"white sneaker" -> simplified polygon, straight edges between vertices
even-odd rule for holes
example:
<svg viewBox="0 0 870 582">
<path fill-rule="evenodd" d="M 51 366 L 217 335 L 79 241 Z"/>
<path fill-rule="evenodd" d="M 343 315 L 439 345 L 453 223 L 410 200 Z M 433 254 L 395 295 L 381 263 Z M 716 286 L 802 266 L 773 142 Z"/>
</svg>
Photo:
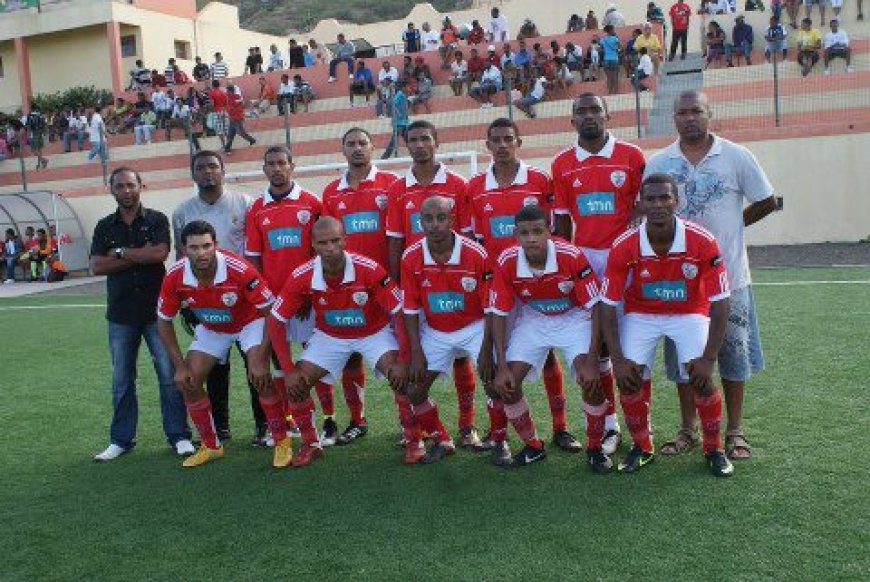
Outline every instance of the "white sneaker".
<svg viewBox="0 0 870 582">
<path fill-rule="evenodd" d="M 327 82 L 332 83 L 336 82 L 336 78 L 330 76 L 327 81 Z"/>
<path fill-rule="evenodd" d="M 110 444 L 105 450 L 101 452 L 94 456 L 94 460 L 103 462 L 113 460 L 127 452 L 127 450 L 115 444 Z"/>
<path fill-rule="evenodd" d="M 610 456 L 614 454 L 621 441 L 621 433 L 617 430 L 613 429 L 605 432 L 605 436 L 602 442 L 602 452 L 606 455 Z"/>
<path fill-rule="evenodd" d="M 825 68 L 824 73 L 826 75 L 830 75 L 831 73 L 831 72 L 830 68 Z"/>
<path fill-rule="evenodd" d="M 174 446 L 177 455 L 184 457 L 191 455 L 196 451 L 191 441 L 187 439 L 183 439 L 176 442 Z"/>
</svg>

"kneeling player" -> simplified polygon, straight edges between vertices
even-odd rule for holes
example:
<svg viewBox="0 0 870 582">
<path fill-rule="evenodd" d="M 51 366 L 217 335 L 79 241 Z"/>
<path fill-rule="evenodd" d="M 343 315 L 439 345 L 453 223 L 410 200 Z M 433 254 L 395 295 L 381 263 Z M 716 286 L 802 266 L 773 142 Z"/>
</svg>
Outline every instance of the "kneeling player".
<svg viewBox="0 0 870 582">
<path fill-rule="evenodd" d="M 158 306 L 158 331 L 175 367 L 175 382 L 183 393 L 186 407 L 200 435 L 202 444 L 195 454 L 184 461 L 183 467 L 195 467 L 224 455 L 224 450 L 216 435 L 209 398 L 203 388 L 203 383 L 214 366 L 226 358 L 232 344 L 238 341 L 247 357 L 249 379 L 257 391 L 276 444 L 273 459 L 274 467 L 285 467 L 291 462 L 292 450 L 286 431 L 282 400 L 274 389 L 269 368 L 270 343 L 265 326 L 266 317 L 274 298 L 258 272 L 246 260 L 226 251 L 218 251 L 214 227 L 204 221 L 194 221 L 187 224 L 181 232 L 181 244 L 186 256 L 171 267 L 163 281 Z M 172 321 L 183 305 L 190 307 L 200 320 L 186 357 L 182 356 Z"/>
<path fill-rule="evenodd" d="M 399 399 L 403 399 L 408 368 L 399 361 L 399 345 L 389 326 L 390 315 L 398 313 L 402 307 L 401 293 L 382 267 L 371 259 L 344 251 L 344 233 L 341 222 L 331 217 L 323 217 L 316 222 L 312 230 L 312 243 L 317 256 L 292 272 L 273 307 L 268 326 L 276 354 L 285 373 L 290 408 L 300 430 L 304 443 L 292 462 L 295 467 L 302 467 L 322 457 L 322 449 L 314 423 L 313 404 L 310 397 L 310 388 L 321 379 L 333 380 L 338 378 L 352 354 L 359 353 L 382 374 L 386 376 Z M 305 302 L 310 302 L 315 312 L 315 331 L 295 365 L 291 359 L 285 337 L 285 325 Z M 410 434 L 414 432 L 413 418 L 407 416 L 401 419 L 404 430 Z"/>
<path fill-rule="evenodd" d="M 540 371 L 550 350 L 559 348 L 574 370 L 577 381 L 583 388 L 583 405 L 587 421 L 587 453 L 590 467 L 597 472 L 608 472 L 613 464 L 601 450 L 607 404 L 602 394 L 598 369 L 598 315 L 595 306 L 598 300 L 598 280 L 582 252 L 572 245 L 551 239 L 546 215 L 538 206 L 526 206 L 515 216 L 515 231 L 519 244 L 504 251 L 496 263 L 490 300 L 491 333 L 495 351 L 497 368 L 491 391 L 494 401 L 503 406 L 509 420 L 527 446 L 513 458 L 512 466 L 526 465 L 545 458 L 544 444 L 538 437 L 521 384 L 530 371 Z M 494 436 L 494 463 L 507 466 L 511 458 L 503 432 Z M 507 320 L 518 298 L 521 304 L 508 340 Z"/>
<path fill-rule="evenodd" d="M 425 236 L 405 250 L 401 263 L 401 280 L 404 302 L 405 323 L 410 346 L 411 362 L 408 393 L 413 413 L 420 428 L 436 441 L 420 462 L 433 463 L 454 452 L 456 446 L 439 419 L 437 405 L 429 396 L 430 389 L 439 374 L 447 373 L 457 358 L 478 358 L 484 338 L 484 307 L 488 300 L 488 286 L 491 275 L 485 250 L 478 244 L 453 231 L 452 199 L 434 195 L 423 202 L 419 215 Z M 426 315 L 421 325 L 420 310 Z M 463 431 L 472 431 L 474 427 L 464 427 Z"/>
<path fill-rule="evenodd" d="M 676 346 L 682 381 L 689 382 L 695 391 L 695 404 L 702 424 L 704 450 L 711 473 L 721 477 L 733 475 L 733 467 L 723 452 L 721 437 L 722 398 L 719 389 L 713 384 L 712 372 L 727 326 L 729 289 L 727 275 L 718 245 L 711 234 L 699 226 L 675 217 L 679 189 L 673 178 L 664 174 L 653 174 L 644 179 L 639 200 L 646 216 L 642 223 L 617 238 L 608 258 L 602 294 L 602 324 L 606 343 L 610 346 L 625 419 L 632 436 L 633 448 L 619 466 L 621 472 L 635 472 L 653 460 L 653 446 L 649 429 L 649 409 L 651 397 L 650 374 L 658 341 L 664 337 L 670 338 Z M 615 308 L 624 301 L 625 314 L 620 322 Z"/>
</svg>

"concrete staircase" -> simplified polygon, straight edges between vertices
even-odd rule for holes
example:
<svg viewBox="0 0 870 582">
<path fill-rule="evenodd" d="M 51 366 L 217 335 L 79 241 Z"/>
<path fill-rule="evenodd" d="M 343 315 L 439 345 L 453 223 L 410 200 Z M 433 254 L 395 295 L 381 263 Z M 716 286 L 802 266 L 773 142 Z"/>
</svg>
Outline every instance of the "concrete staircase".
<svg viewBox="0 0 870 582">
<path fill-rule="evenodd" d="M 703 68 L 704 60 L 700 53 L 689 53 L 684 60 L 676 59 L 670 62 L 663 63 L 661 67 L 659 84 L 654 97 L 653 106 L 649 114 L 649 121 L 647 127 L 647 136 L 674 135 L 675 129 L 672 118 L 673 101 L 682 91 L 701 89 L 704 82 Z"/>
</svg>

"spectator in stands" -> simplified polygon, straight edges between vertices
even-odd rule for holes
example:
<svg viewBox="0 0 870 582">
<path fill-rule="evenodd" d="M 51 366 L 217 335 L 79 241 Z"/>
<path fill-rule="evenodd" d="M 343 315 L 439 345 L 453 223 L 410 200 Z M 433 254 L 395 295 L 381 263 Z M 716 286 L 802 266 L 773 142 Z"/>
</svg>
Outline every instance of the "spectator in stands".
<svg viewBox="0 0 870 582">
<path fill-rule="evenodd" d="M 827 0 L 802 0 L 805 8 L 805 18 L 812 18 L 812 9 L 813 5 L 818 5 L 820 13 L 820 22 L 822 23 L 826 22 L 825 11 L 825 5 Z"/>
<path fill-rule="evenodd" d="M 639 37 L 635 39 L 634 46 L 639 53 L 641 48 L 647 48 L 647 53 L 653 63 L 655 72 L 657 75 L 659 65 L 663 56 L 662 46 L 658 36 L 652 33 L 652 25 L 648 22 L 642 26 L 642 33 Z"/>
<path fill-rule="evenodd" d="M 521 39 L 536 38 L 541 36 L 539 31 L 536 25 L 530 18 L 526 18 L 521 25 L 516 39 Z"/>
<path fill-rule="evenodd" d="M 290 113 L 295 113 L 294 92 L 294 87 L 290 79 L 289 75 L 285 73 L 281 75 L 279 87 L 277 92 L 276 103 L 279 115 L 284 115 L 286 106 Z"/>
<path fill-rule="evenodd" d="M 657 23 L 663 26 L 667 25 L 666 24 L 666 20 L 662 9 L 655 4 L 655 2 L 648 2 L 647 7 L 646 14 L 646 18 L 648 22 L 653 23 Z"/>
<path fill-rule="evenodd" d="M 473 83 L 479 82 L 486 64 L 486 60 L 480 56 L 478 50 L 475 48 L 470 49 L 467 65 L 469 92 Z"/>
<path fill-rule="evenodd" d="M 420 30 L 416 28 L 413 22 L 409 22 L 406 29 L 402 34 L 402 39 L 404 46 L 404 53 L 413 53 L 420 52 L 422 48 L 422 39 Z"/>
<path fill-rule="evenodd" d="M 754 33 L 751 25 L 747 24 L 743 15 L 738 15 L 735 19 L 735 24 L 733 28 L 731 42 L 725 44 L 725 55 L 729 67 L 733 67 L 733 55 L 736 52 L 744 57 L 747 65 L 751 65 L 751 53 L 753 48 L 754 38 Z"/>
<path fill-rule="evenodd" d="M 212 79 L 212 88 L 208 94 L 211 105 L 211 111 L 208 116 L 206 124 L 218 137 L 223 148 L 226 146 L 226 136 L 229 124 L 228 109 L 228 95 L 221 87 L 219 79 Z"/>
<path fill-rule="evenodd" d="M 463 91 L 463 86 L 469 84 L 468 63 L 464 58 L 461 50 L 455 51 L 454 61 L 451 65 L 451 76 L 449 80 L 449 84 L 455 96 L 461 96 Z"/>
<path fill-rule="evenodd" d="M 305 55 L 302 48 L 295 39 L 291 38 L 288 42 L 288 55 L 287 68 L 291 69 L 302 68 L 306 67 L 305 60 Z"/>
<path fill-rule="evenodd" d="M 302 44 L 301 46 L 303 53 L 303 61 L 305 67 L 310 67 L 314 66 L 315 62 L 314 56 L 309 49 L 308 44 Z"/>
<path fill-rule="evenodd" d="M 479 85 L 472 87 L 469 91 L 469 95 L 480 103 L 482 109 L 493 108 L 493 96 L 502 89 L 502 78 L 501 71 L 492 62 L 487 61 L 482 72 Z"/>
<path fill-rule="evenodd" d="M 142 59 L 138 59 L 135 62 L 135 66 L 130 71 L 130 84 L 128 88 L 131 90 L 138 90 L 147 87 L 151 85 L 151 70 L 144 66 Z"/>
<path fill-rule="evenodd" d="M 208 80 L 211 78 L 211 72 L 209 66 L 202 62 L 201 57 L 197 56 L 195 58 L 195 65 L 192 71 L 193 78 L 196 82 L 200 82 Z"/>
<path fill-rule="evenodd" d="M 612 25 L 608 25 L 604 27 L 605 36 L 600 41 L 603 52 L 603 65 L 607 82 L 608 94 L 616 94 L 618 91 L 618 85 L 621 44 Z"/>
<path fill-rule="evenodd" d="M 72 146 L 72 140 L 77 139 L 79 152 L 84 148 L 84 128 L 81 132 L 81 139 L 78 140 L 80 134 L 78 126 L 79 124 L 79 114 L 73 109 L 65 109 L 59 117 L 63 122 L 62 128 L 63 130 L 62 137 L 63 149 L 64 153 L 70 153 Z"/>
<path fill-rule="evenodd" d="M 822 41 L 822 36 L 820 31 L 812 26 L 812 20 L 809 18 L 804 18 L 801 23 L 801 28 L 795 35 L 795 45 L 797 53 L 797 61 L 801 68 L 802 76 L 806 77 L 821 57 Z"/>
<path fill-rule="evenodd" d="M 787 53 L 787 32 L 785 27 L 780 23 L 778 18 L 772 16 L 770 19 L 770 24 L 765 33 L 765 39 L 766 43 L 765 50 L 765 58 L 767 62 L 771 62 L 771 57 L 781 53 L 781 59 L 786 61 Z"/>
<path fill-rule="evenodd" d="M 630 77 L 637 65 L 639 58 L 639 56 L 636 45 L 636 41 L 642 34 L 642 29 L 633 29 L 631 38 L 626 43 L 623 54 L 622 59 L 627 78 Z"/>
<path fill-rule="evenodd" d="M 37 157 L 36 169 L 39 170 L 48 167 L 49 160 L 42 155 L 47 127 L 47 121 L 36 102 L 31 101 L 30 108 L 30 113 L 26 116 L 25 125 L 28 141 L 32 154 Z"/>
<path fill-rule="evenodd" d="M 668 59 L 672 62 L 676 54 L 678 45 L 681 51 L 681 60 L 685 60 L 687 49 L 688 33 L 692 11 L 691 7 L 683 0 L 678 0 L 670 8 L 669 13 L 672 30 L 670 49 Z"/>
<path fill-rule="evenodd" d="M 356 51 L 354 44 L 350 41 L 346 39 L 344 33 L 339 33 L 337 36 L 336 56 L 329 61 L 329 75 L 328 82 L 332 83 L 336 81 L 336 68 L 339 63 L 346 63 L 348 71 L 349 78 L 353 80 L 354 55 Z"/>
<path fill-rule="evenodd" d="M 314 91 L 310 84 L 302 78 L 301 74 L 295 74 L 293 78 L 294 100 L 296 104 L 301 103 L 304 107 L 304 112 L 308 113 L 310 103 L 314 100 L 316 96 Z"/>
<path fill-rule="evenodd" d="M 398 151 L 399 140 L 404 138 L 407 128 L 410 123 L 409 116 L 409 109 L 407 97 L 405 93 L 406 87 L 406 82 L 401 78 L 397 85 L 393 101 L 392 108 L 393 113 L 391 122 L 392 134 L 391 139 L 381 159 L 389 158 Z"/>
<path fill-rule="evenodd" d="M 553 69 L 553 78 L 552 85 L 554 92 L 567 93 L 574 80 L 574 76 L 568 67 L 563 57 L 559 56 L 553 59 L 554 64 Z"/>
<path fill-rule="evenodd" d="M 397 80 L 395 81 L 389 76 L 385 76 L 379 83 L 377 91 L 377 99 L 375 107 L 375 111 L 378 118 L 392 117 L 392 105 L 395 94 L 395 89 Z"/>
<path fill-rule="evenodd" d="M 472 22 L 471 29 L 468 34 L 467 39 L 467 44 L 471 46 L 479 45 L 484 43 L 486 39 L 486 32 L 481 25 L 479 21 L 475 19 Z"/>
<path fill-rule="evenodd" d="M 229 71 L 221 53 L 217 51 L 214 55 L 215 61 L 210 66 L 210 73 L 211 79 L 216 80 L 225 78 L 229 76 Z"/>
<path fill-rule="evenodd" d="M 534 109 L 534 105 L 540 102 L 545 98 L 547 82 L 545 76 L 539 76 L 534 82 L 526 95 L 513 101 L 514 106 L 531 118 L 536 118 L 536 113 Z"/>
<path fill-rule="evenodd" d="M 501 64 L 501 60 L 496 51 L 496 47 L 493 45 L 489 45 L 487 49 L 487 54 L 485 60 L 491 63 L 495 68 L 500 68 Z"/>
<path fill-rule="evenodd" d="M 365 64 L 364 60 L 361 59 L 356 62 L 356 68 L 353 75 L 353 79 L 349 86 L 349 103 L 352 108 L 354 105 L 354 95 L 364 95 L 367 104 L 369 103 L 371 95 L 375 92 L 375 85 L 372 72 Z"/>
<path fill-rule="evenodd" d="M 389 61 L 386 60 L 382 62 L 382 67 L 378 74 L 378 83 L 380 83 L 386 78 L 390 78 L 393 83 L 397 82 L 399 78 L 399 72 L 397 68 L 391 65 Z"/>
<path fill-rule="evenodd" d="M 577 14 L 572 14 L 569 19 L 566 28 L 566 32 L 570 33 L 583 31 L 585 27 L 585 23 L 583 19 Z"/>
<path fill-rule="evenodd" d="M 585 25 L 586 30 L 599 30 L 599 23 L 597 18 L 593 10 L 589 10 L 587 14 Z"/>
<path fill-rule="evenodd" d="M 166 142 L 171 141 L 171 127 L 180 127 L 183 131 L 186 139 L 193 143 L 195 151 L 199 151 L 201 149 L 198 137 L 200 137 L 194 129 L 194 119 L 193 112 L 190 106 L 186 103 L 185 99 L 179 96 L 176 100 L 170 120 L 166 128 Z"/>
<path fill-rule="evenodd" d="M 153 131 L 157 125 L 158 118 L 156 114 L 153 110 L 148 110 L 141 113 L 136 120 L 134 128 L 134 145 L 151 144 Z"/>
<path fill-rule="evenodd" d="M 708 26 L 708 30 L 706 35 L 707 41 L 707 54 L 704 67 L 705 70 L 715 61 L 721 61 L 725 53 L 725 46 L 726 36 L 724 31 L 717 21 L 711 21 Z"/>
<path fill-rule="evenodd" d="M 403 58 L 403 63 L 399 79 L 404 81 L 406 92 L 408 89 L 409 85 L 416 85 L 415 70 L 415 65 L 414 60 L 411 56 L 405 55 Z"/>
<path fill-rule="evenodd" d="M 487 35 L 489 42 L 494 43 L 505 42 L 508 38 L 509 25 L 506 17 L 502 14 L 498 8 L 492 8 L 491 13 L 491 17 L 487 31 Z"/>
<path fill-rule="evenodd" d="M 258 74 L 256 61 L 255 48 L 253 47 L 249 47 L 247 56 L 245 62 L 244 66 L 244 70 L 245 74 Z"/>
<path fill-rule="evenodd" d="M 189 77 L 184 71 L 180 69 L 178 65 L 173 65 L 173 76 L 175 85 L 183 85 L 188 84 L 191 82 Z"/>
<path fill-rule="evenodd" d="M 440 37 L 439 33 L 431 29 L 429 22 L 423 22 L 421 35 L 422 51 L 427 52 L 438 51 L 440 44 Z"/>
<path fill-rule="evenodd" d="M 839 27 L 839 21 L 835 19 L 830 22 L 830 31 L 826 33 L 823 40 L 824 50 L 825 75 L 830 75 L 830 63 L 833 59 L 840 58 L 846 60 L 846 72 L 852 72 L 851 63 L 851 52 L 850 41 L 847 33 Z"/>
<path fill-rule="evenodd" d="M 152 94 L 152 101 L 153 109 L 157 117 L 157 122 L 156 127 L 161 128 L 165 128 L 171 115 L 175 100 L 173 91 L 171 89 L 165 92 L 158 88 Z"/>
<path fill-rule="evenodd" d="M 508 42 L 503 45 L 502 50 L 502 54 L 499 60 L 499 68 L 503 70 L 507 66 L 511 66 L 515 67 L 514 61 L 515 55 L 509 42 Z"/>
<path fill-rule="evenodd" d="M 151 72 L 151 83 L 152 89 L 157 88 L 166 88 L 167 84 L 165 76 L 154 68 Z"/>
<path fill-rule="evenodd" d="M 423 71 L 418 74 L 416 88 L 414 94 L 408 97 L 408 101 L 411 112 L 416 112 L 417 106 L 422 105 L 427 113 L 431 113 L 429 102 L 431 98 L 433 85 L 431 78 L 427 76 Z"/>
<path fill-rule="evenodd" d="M 8 228 L 5 233 L 5 237 L 3 249 L 3 258 L 5 266 L 5 276 L 4 283 L 11 284 L 15 282 L 15 268 L 19 261 L 19 258 L 24 251 L 23 241 L 21 239 L 12 228 Z"/>
<path fill-rule="evenodd" d="M 642 92 L 648 91 L 648 86 L 642 82 L 643 80 L 650 77 L 654 74 L 654 69 L 653 62 L 649 54 L 647 47 L 643 46 L 638 50 L 639 58 L 638 64 L 631 78 L 632 85 L 637 91 Z"/>
<path fill-rule="evenodd" d="M 625 18 L 615 4 L 609 4 L 606 8 L 602 23 L 603 26 L 611 25 L 615 28 L 620 28 L 626 26 Z"/>
<path fill-rule="evenodd" d="M 315 39 L 309 39 L 308 45 L 313 56 L 315 64 L 327 64 L 331 58 L 331 53 L 327 47 L 318 43 Z"/>
<path fill-rule="evenodd" d="M 452 23 L 448 15 L 443 20 L 442 28 L 440 34 L 440 41 L 439 52 L 442 62 L 441 69 L 449 69 L 455 52 L 458 47 L 458 30 Z"/>
<path fill-rule="evenodd" d="M 224 153 L 228 155 L 232 154 L 232 147 L 235 136 L 240 134 L 252 146 L 256 143 L 256 139 L 246 132 L 245 124 L 245 108 L 242 96 L 234 90 L 234 85 L 228 82 L 227 87 L 227 111 L 229 118 L 229 127 L 227 133 L 226 144 L 224 148 Z"/>
<path fill-rule="evenodd" d="M 275 43 L 270 46 L 270 51 L 267 70 L 271 72 L 272 71 L 276 71 L 284 69 L 284 59 L 283 55 Z"/>
<path fill-rule="evenodd" d="M 425 74 L 431 80 L 433 77 L 431 70 L 429 66 L 425 61 L 423 57 L 417 56 L 414 63 L 413 78 L 416 81 L 421 73 Z M 417 92 L 415 88 L 413 92 Z"/>
<path fill-rule="evenodd" d="M 166 80 L 167 86 L 174 86 L 176 83 L 175 76 L 176 64 L 176 60 L 173 58 L 168 58 L 167 65 L 164 70 L 164 76 Z"/>
<path fill-rule="evenodd" d="M 259 85 L 258 93 L 257 97 L 249 102 L 250 112 L 252 117 L 259 118 L 261 114 L 266 113 L 277 98 L 275 89 L 267 80 L 265 76 L 260 76 L 258 81 Z"/>
<path fill-rule="evenodd" d="M 516 66 L 518 83 L 524 83 L 526 79 L 530 78 L 531 72 L 532 54 L 528 49 L 525 40 L 519 40 L 519 47 L 514 57 L 514 65 Z"/>
<path fill-rule="evenodd" d="M 583 52 L 581 47 L 576 45 L 572 41 L 567 41 L 565 47 L 565 63 L 570 71 L 582 71 L 583 67 Z"/>
</svg>

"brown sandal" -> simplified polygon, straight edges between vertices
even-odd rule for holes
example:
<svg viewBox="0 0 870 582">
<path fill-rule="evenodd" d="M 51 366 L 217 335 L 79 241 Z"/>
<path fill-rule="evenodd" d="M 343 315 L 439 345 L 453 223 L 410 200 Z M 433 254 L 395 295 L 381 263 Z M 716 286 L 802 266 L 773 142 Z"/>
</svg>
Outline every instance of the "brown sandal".
<svg viewBox="0 0 870 582">
<path fill-rule="evenodd" d="M 675 437 L 672 439 L 663 443 L 658 451 L 663 455 L 670 456 L 678 455 L 689 451 L 696 447 L 700 442 L 700 438 L 697 429 L 680 428 Z"/>
<path fill-rule="evenodd" d="M 752 450 L 750 445 L 743 434 L 742 430 L 733 430 L 727 432 L 725 442 L 725 449 L 727 457 L 732 460 L 746 460 L 752 458 Z"/>
</svg>

